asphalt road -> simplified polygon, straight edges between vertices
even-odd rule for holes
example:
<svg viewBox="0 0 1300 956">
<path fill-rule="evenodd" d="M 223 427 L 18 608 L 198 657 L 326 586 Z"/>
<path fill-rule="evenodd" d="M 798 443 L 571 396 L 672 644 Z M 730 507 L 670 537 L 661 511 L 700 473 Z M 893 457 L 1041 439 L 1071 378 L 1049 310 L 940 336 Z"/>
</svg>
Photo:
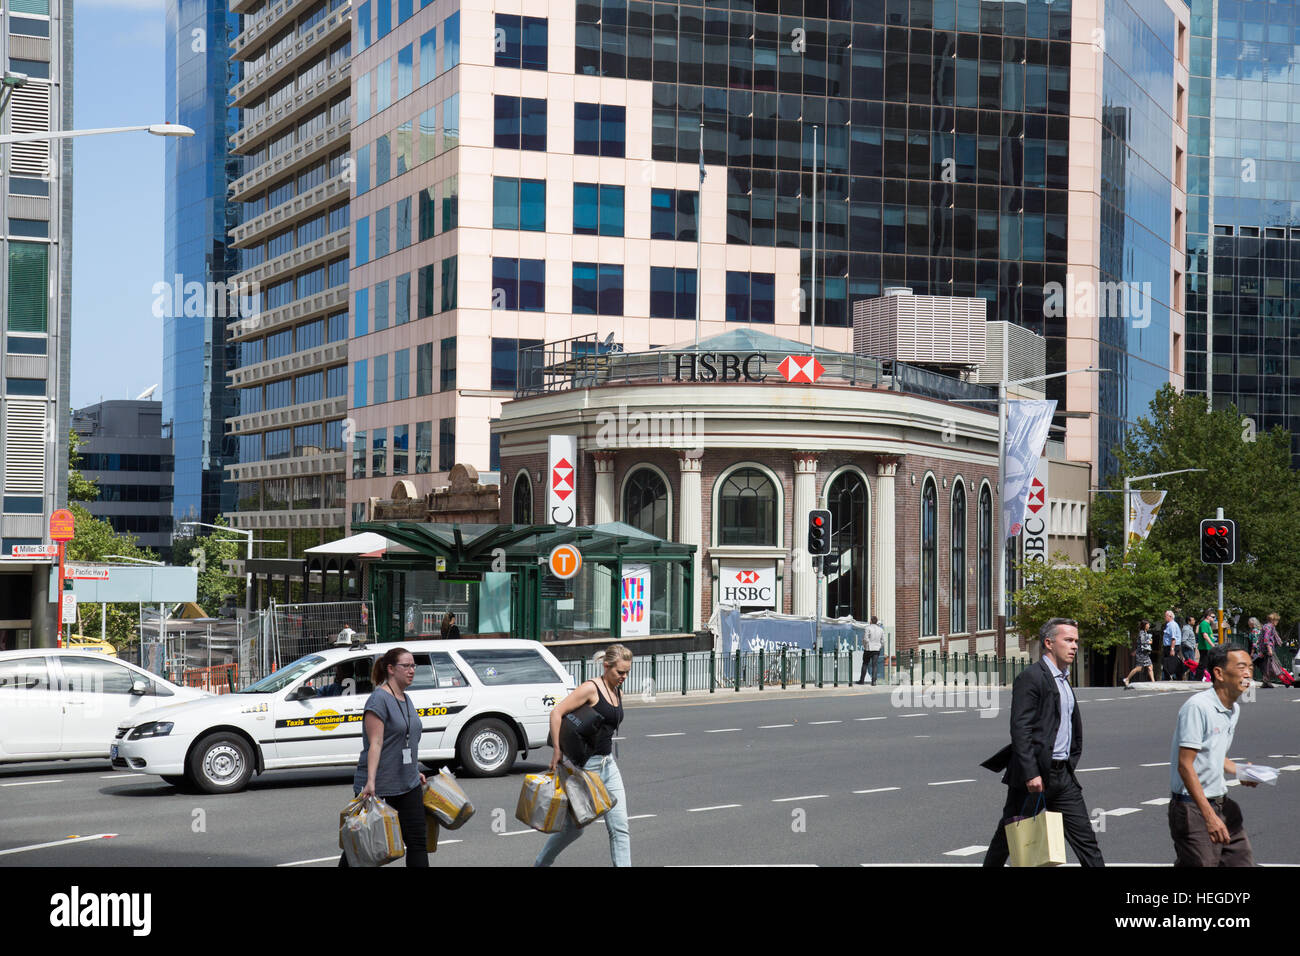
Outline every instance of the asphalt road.
<svg viewBox="0 0 1300 956">
<path fill-rule="evenodd" d="M 635 865 L 971 865 L 979 862 L 995 826 L 1006 790 L 978 763 L 1007 742 L 1009 693 L 1002 692 L 996 717 L 980 717 L 981 701 L 898 706 L 888 690 L 855 688 L 757 698 L 751 695 L 629 705 L 617 757 L 627 788 Z M 351 795 L 351 770 L 285 771 L 256 778 L 245 793 L 218 797 L 180 793 L 155 777 L 111 771 L 105 761 L 0 766 L 0 866 L 333 866 L 337 859 L 337 815 Z M 1166 819 L 1171 733 L 1185 694 L 1091 688 L 1078 691 L 1086 730 L 1080 777 L 1089 808 L 1101 822 L 1100 845 L 1109 864 L 1168 866 L 1173 860 Z M 1300 693 L 1276 688 L 1244 706 L 1231 756 L 1284 769 L 1277 786 L 1231 790 L 1241 804 L 1258 861 L 1267 864 L 1300 864 L 1296 788 L 1300 786 Z M 545 838 L 513 819 L 522 773 L 543 769 L 550 751 L 533 752 L 505 778 L 462 781 L 478 812 L 462 830 L 444 833 L 432 865 L 530 865 Z M 606 830 L 599 822 L 560 858 L 560 865 L 609 865 Z"/>
</svg>

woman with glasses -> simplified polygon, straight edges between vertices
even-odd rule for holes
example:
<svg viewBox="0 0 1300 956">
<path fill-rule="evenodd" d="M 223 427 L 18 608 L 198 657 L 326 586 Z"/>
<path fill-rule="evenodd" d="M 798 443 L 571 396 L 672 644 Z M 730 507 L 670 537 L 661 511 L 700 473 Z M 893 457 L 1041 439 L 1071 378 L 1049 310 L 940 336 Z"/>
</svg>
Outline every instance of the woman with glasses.
<svg viewBox="0 0 1300 956">
<path fill-rule="evenodd" d="M 405 692 L 415 678 L 415 660 L 410 651 L 399 647 L 390 650 L 376 659 L 372 672 L 373 692 L 365 703 L 363 724 L 364 740 L 354 777 L 354 796 L 379 796 L 398 813 L 407 867 L 428 867 L 427 834 L 422 789 L 426 779 L 419 769 L 421 719 L 414 705 Z M 339 866 L 349 866 L 345 855 L 340 858 Z"/>
</svg>

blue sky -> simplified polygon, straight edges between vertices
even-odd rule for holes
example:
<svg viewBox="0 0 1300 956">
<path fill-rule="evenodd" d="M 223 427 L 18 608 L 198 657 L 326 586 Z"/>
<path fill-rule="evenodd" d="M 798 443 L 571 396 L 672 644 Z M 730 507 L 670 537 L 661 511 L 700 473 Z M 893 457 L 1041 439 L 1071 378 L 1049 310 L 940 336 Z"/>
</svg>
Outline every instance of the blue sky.
<svg viewBox="0 0 1300 956">
<path fill-rule="evenodd" d="M 71 405 L 76 409 L 103 399 L 132 398 L 161 380 L 162 320 L 152 316 L 152 286 L 163 278 L 164 140 L 141 132 L 82 138 L 74 141 Z M 164 113 L 164 9 L 162 0 L 77 0 L 75 16 L 73 128 L 89 128 L 137 125 L 173 119 Z"/>
</svg>

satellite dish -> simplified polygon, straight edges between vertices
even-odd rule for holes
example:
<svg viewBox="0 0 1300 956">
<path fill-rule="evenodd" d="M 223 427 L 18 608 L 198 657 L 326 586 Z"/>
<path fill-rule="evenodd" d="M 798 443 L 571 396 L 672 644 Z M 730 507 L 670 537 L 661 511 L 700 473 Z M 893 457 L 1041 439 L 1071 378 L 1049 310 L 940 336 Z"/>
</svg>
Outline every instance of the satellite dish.
<svg viewBox="0 0 1300 956">
<path fill-rule="evenodd" d="M 136 400 L 138 401 L 149 400 L 160 385 L 156 384 L 151 386 L 138 396 Z"/>
<path fill-rule="evenodd" d="M 616 332 L 611 331 L 602 343 L 602 347 L 607 349 L 613 344 Z"/>
</svg>

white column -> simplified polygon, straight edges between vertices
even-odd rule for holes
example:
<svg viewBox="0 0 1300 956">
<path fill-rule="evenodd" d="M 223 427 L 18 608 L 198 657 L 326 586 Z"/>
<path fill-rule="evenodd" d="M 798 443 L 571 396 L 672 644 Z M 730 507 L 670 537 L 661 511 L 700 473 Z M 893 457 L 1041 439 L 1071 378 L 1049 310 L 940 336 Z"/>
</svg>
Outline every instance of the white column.
<svg viewBox="0 0 1300 956">
<path fill-rule="evenodd" d="M 877 617 L 881 626 L 894 629 L 898 635 L 898 623 L 896 619 L 896 530 L 895 477 L 899 461 L 898 457 L 878 456 L 877 461 L 877 477 L 874 522 L 873 548 L 875 557 L 875 603 L 871 613 Z"/>
<path fill-rule="evenodd" d="M 618 513 L 614 482 L 615 453 L 608 451 L 597 451 L 592 454 L 595 472 L 595 489 L 594 524 L 602 524 L 618 520 Z"/>
<path fill-rule="evenodd" d="M 693 619 L 690 624 L 692 630 L 701 630 L 702 612 L 701 604 L 702 584 L 702 477 L 701 472 L 702 456 L 680 452 L 679 456 L 680 478 L 679 527 L 678 542 L 696 545 L 693 566 Z"/>
<path fill-rule="evenodd" d="M 792 614 L 812 616 L 815 612 L 817 577 L 812 568 L 812 560 L 807 554 L 806 528 L 808 512 L 817 507 L 816 494 L 817 454 L 799 451 L 794 457 L 795 474 L 792 513 L 793 539 L 791 551 L 799 556 L 792 563 Z"/>
</svg>

